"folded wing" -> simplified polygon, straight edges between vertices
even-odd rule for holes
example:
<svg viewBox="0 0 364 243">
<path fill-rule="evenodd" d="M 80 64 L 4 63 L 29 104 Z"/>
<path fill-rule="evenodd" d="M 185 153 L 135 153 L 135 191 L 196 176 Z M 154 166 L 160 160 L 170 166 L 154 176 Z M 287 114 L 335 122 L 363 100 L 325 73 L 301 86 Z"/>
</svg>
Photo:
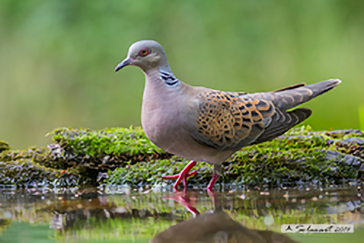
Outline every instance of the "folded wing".
<svg viewBox="0 0 364 243">
<path fill-rule="evenodd" d="M 331 89 L 341 82 L 339 80 L 330 80 L 306 86 L 302 84 L 295 85 L 272 92 L 251 94 L 230 92 L 214 91 L 201 94 L 197 97 L 200 102 L 197 125 L 197 130 L 192 134 L 195 139 L 200 142 L 220 150 L 237 150 L 245 146 L 271 140 L 284 133 L 297 124 L 308 118 L 312 113 L 310 109 L 300 108 L 290 111 L 287 110 L 307 101 Z"/>
</svg>

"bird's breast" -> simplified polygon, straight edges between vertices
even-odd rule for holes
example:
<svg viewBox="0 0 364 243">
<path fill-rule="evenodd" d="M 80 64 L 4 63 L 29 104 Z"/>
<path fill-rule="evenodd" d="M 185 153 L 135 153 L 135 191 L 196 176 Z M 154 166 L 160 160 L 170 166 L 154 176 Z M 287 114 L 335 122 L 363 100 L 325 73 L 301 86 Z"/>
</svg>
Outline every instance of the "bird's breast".
<svg viewBox="0 0 364 243">
<path fill-rule="evenodd" d="M 148 97 L 148 93 L 146 98 L 145 95 L 143 99 L 142 112 L 142 125 L 145 133 L 150 140 L 158 146 L 167 151 L 168 151 L 171 146 L 176 143 L 176 138 L 182 139 L 182 137 L 187 137 L 187 134 L 189 134 L 188 129 L 183 116 L 189 116 L 188 109 L 184 108 L 181 104 L 182 101 L 176 96 L 171 95 L 170 97 L 166 97 L 166 94 L 159 94 L 159 97 Z M 193 123 L 192 118 L 189 122 Z"/>
<path fill-rule="evenodd" d="M 234 151 L 221 151 L 196 141 L 192 135 L 196 121 L 192 112 L 192 116 L 188 109 L 185 110 L 177 105 L 172 109 L 164 104 L 160 104 L 157 106 L 151 104 L 143 101 L 142 116 L 142 125 L 146 135 L 155 145 L 172 154 L 191 160 L 208 162 L 214 164 L 219 164 L 226 160 Z"/>
<path fill-rule="evenodd" d="M 221 151 L 199 142 L 193 138 L 193 134 L 197 129 L 199 102 L 195 97 L 194 90 L 191 91 L 191 87 L 183 84 L 179 90 L 175 90 L 166 88 L 165 84 L 162 85 L 147 79 L 143 97 L 142 110 L 142 126 L 147 137 L 156 145 L 169 153 L 180 156 L 184 158 L 199 161 L 204 161 L 215 164 L 221 163 L 235 151 Z"/>
</svg>

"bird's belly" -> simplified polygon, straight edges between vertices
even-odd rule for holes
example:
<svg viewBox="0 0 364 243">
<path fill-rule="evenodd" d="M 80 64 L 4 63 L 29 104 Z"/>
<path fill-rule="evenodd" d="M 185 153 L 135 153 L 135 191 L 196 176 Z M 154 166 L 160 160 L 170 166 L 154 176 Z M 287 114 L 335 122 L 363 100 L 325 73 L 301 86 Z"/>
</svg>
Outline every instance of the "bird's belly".
<svg viewBox="0 0 364 243">
<path fill-rule="evenodd" d="M 213 164 L 221 164 L 229 157 L 235 152 L 233 151 L 222 151 L 200 143 L 195 140 L 192 136 L 190 132 L 186 131 L 182 132 L 183 128 L 182 126 L 174 126 L 170 124 L 167 126 L 162 122 L 160 123 L 156 122 L 152 127 L 147 125 L 143 125 L 143 128 L 146 135 L 155 145 L 172 154 L 177 155 L 186 159 L 198 161 L 204 161 Z"/>
</svg>

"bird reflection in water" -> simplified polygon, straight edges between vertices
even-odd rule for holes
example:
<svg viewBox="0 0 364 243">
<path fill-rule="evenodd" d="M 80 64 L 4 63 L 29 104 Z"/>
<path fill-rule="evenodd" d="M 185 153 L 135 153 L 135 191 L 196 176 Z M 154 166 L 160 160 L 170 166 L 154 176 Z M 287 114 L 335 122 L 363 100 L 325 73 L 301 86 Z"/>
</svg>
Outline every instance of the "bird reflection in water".
<svg viewBox="0 0 364 243">
<path fill-rule="evenodd" d="M 175 195 L 172 199 L 183 205 L 186 209 L 192 213 L 194 217 L 190 220 L 184 221 L 170 227 L 166 230 L 156 235 L 149 243 L 222 243 L 292 243 L 296 242 L 285 235 L 271 231 L 249 229 L 234 220 L 226 213 L 222 210 L 222 206 L 215 193 L 211 191 L 209 195 L 213 200 L 215 208 L 214 212 L 201 215 L 196 208 L 191 205 L 190 200 L 186 193 L 176 192 Z"/>
</svg>

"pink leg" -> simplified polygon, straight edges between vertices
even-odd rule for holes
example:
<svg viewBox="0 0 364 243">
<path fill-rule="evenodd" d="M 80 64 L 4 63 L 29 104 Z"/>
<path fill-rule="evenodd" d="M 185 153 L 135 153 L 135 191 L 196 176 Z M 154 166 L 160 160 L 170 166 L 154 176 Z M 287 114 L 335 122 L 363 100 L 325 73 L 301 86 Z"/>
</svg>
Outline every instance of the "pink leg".
<svg viewBox="0 0 364 243">
<path fill-rule="evenodd" d="M 173 187 L 175 189 L 177 189 L 177 187 L 181 180 L 183 180 L 184 187 L 186 188 L 187 186 L 187 178 L 193 175 L 197 174 L 197 171 L 194 171 L 190 172 L 190 171 L 196 164 L 196 162 L 195 161 L 191 161 L 179 174 L 170 176 L 162 176 L 162 179 L 177 179 L 177 180 Z"/>
<path fill-rule="evenodd" d="M 216 171 L 214 171 L 213 176 L 208 186 L 207 185 L 207 190 L 209 191 L 213 191 L 213 187 L 217 180 L 218 180 L 219 176 Z"/>
</svg>

